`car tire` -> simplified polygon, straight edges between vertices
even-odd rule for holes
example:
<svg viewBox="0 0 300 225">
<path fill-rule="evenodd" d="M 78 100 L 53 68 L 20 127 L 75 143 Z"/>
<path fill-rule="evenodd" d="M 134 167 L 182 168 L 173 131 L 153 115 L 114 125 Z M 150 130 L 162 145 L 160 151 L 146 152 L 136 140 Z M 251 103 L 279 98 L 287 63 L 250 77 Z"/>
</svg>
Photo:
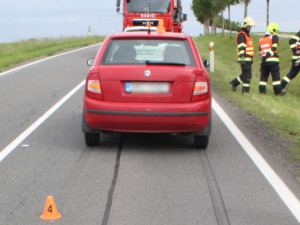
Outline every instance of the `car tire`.
<svg viewBox="0 0 300 225">
<path fill-rule="evenodd" d="M 86 133 L 84 134 L 85 138 L 85 142 L 87 146 L 95 146 L 99 145 L 100 139 L 100 133 Z"/>
<path fill-rule="evenodd" d="M 207 135 L 194 135 L 194 145 L 197 149 L 198 148 L 206 149 L 208 145 L 209 141 L 209 136 Z"/>
</svg>

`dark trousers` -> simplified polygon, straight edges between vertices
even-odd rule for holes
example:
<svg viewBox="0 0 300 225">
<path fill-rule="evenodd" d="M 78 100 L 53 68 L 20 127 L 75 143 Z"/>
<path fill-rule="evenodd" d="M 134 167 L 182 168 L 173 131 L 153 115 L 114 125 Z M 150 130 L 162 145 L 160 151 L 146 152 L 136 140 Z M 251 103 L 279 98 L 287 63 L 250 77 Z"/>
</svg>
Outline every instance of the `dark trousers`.
<svg viewBox="0 0 300 225">
<path fill-rule="evenodd" d="M 243 92 L 249 92 L 250 90 L 250 84 L 252 76 L 252 70 L 251 65 L 252 67 L 252 62 L 241 62 L 240 65 L 241 65 L 241 69 L 242 73 L 236 78 L 231 81 L 231 84 L 236 87 L 242 83 L 243 85 L 242 93 Z"/>
<path fill-rule="evenodd" d="M 299 72 L 300 70 L 300 66 L 294 66 L 295 60 L 293 60 L 292 63 L 292 65 L 289 73 L 282 79 L 281 83 L 281 87 L 282 89 L 286 87 L 286 86 L 289 82 L 291 80 L 295 78 Z"/>
<path fill-rule="evenodd" d="M 281 92 L 280 73 L 279 63 L 275 62 L 274 63 L 266 62 L 262 62 L 261 65 L 260 72 L 261 72 L 259 88 L 259 92 L 265 94 L 266 92 L 266 84 L 267 84 L 270 73 L 271 73 L 273 82 L 273 86 L 274 94 L 279 95 Z"/>
</svg>

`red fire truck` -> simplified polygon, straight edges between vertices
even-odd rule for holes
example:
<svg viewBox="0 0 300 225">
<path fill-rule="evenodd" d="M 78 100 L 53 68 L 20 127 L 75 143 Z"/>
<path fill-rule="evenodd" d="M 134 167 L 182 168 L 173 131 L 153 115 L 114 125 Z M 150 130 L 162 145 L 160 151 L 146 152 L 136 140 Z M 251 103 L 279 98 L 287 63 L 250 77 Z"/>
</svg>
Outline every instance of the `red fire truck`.
<svg viewBox="0 0 300 225">
<path fill-rule="evenodd" d="M 181 0 L 123 0 L 123 31 L 126 27 L 139 26 L 146 26 L 150 23 L 151 26 L 157 26 L 160 19 L 163 19 L 166 31 L 171 32 L 182 32 L 182 22 L 186 21 L 187 15 L 182 13 Z M 117 12 L 120 12 L 121 0 L 117 0 Z"/>
</svg>

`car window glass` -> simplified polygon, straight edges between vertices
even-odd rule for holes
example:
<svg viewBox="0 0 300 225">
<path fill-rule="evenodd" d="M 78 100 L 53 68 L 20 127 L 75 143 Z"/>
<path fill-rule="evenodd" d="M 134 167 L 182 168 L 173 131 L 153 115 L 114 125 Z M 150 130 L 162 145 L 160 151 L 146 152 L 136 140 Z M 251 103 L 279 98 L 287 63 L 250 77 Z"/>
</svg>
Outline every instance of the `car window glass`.
<svg viewBox="0 0 300 225">
<path fill-rule="evenodd" d="M 123 39 L 121 40 L 112 40 L 108 46 L 105 54 L 102 60 L 102 65 L 115 64 L 143 64 L 147 63 L 156 64 L 180 64 L 190 66 L 196 65 L 195 64 L 192 53 L 189 45 L 187 41 L 183 40 L 154 39 L 148 40 L 150 39 Z"/>
<path fill-rule="evenodd" d="M 150 0 L 152 1 L 146 0 L 127 0 L 127 6 L 128 12 L 132 12 L 151 13 L 166 13 L 170 11 L 170 0 L 163 0 L 165 1 L 157 0 Z"/>
</svg>

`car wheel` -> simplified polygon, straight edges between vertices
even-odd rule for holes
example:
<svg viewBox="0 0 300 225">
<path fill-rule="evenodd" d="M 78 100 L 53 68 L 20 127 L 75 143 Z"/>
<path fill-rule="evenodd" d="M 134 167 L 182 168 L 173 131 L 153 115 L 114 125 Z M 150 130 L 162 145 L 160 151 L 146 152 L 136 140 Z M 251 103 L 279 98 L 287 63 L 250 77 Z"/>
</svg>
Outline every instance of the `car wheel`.
<svg viewBox="0 0 300 225">
<path fill-rule="evenodd" d="M 207 135 L 195 135 L 194 138 L 194 146 L 197 148 L 207 149 L 205 148 L 208 146 L 209 140 L 209 136 Z"/>
<path fill-rule="evenodd" d="M 100 133 L 87 133 L 83 134 L 85 135 L 85 141 L 87 146 L 95 146 L 99 145 L 100 139 Z"/>
</svg>

